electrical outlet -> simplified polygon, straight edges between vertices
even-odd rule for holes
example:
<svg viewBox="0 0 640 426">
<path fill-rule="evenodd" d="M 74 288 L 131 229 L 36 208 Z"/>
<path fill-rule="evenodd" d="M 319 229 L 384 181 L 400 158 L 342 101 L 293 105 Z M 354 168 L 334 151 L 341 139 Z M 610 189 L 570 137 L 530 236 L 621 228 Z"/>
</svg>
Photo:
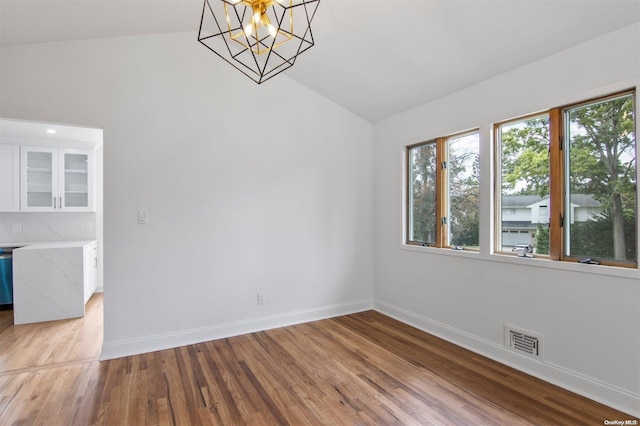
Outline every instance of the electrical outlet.
<svg viewBox="0 0 640 426">
<path fill-rule="evenodd" d="M 141 224 L 147 224 L 148 222 L 148 212 L 146 211 L 138 211 L 138 223 Z"/>
<path fill-rule="evenodd" d="M 257 296 L 257 304 L 261 305 L 265 303 L 265 298 L 264 294 L 258 293 Z"/>
<path fill-rule="evenodd" d="M 12 227 L 12 232 L 21 232 L 23 231 L 23 227 L 22 224 L 13 224 Z"/>
</svg>

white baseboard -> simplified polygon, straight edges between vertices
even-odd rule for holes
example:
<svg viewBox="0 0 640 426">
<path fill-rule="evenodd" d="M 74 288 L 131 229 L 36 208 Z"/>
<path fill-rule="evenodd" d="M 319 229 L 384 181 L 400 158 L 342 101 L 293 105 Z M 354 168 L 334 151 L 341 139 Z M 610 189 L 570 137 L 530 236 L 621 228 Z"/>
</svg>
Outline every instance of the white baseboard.
<svg viewBox="0 0 640 426">
<path fill-rule="evenodd" d="M 106 360 L 193 344 L 276 328 L 360 312 L 373 309 L 373 299 L 363 300 L 328 306 L 254 318 L 252 319 L 206 327 L 151 336 L 138 339 L 132 339 L 103 343 L 100 360 Z"/>
<path fill-rule="evenodd" d="M 382 313 L 421 330 L 479 354 L 558 386 L 634 416 L 640 417 L 640 395 L 628 391 L 586 376 L 549 362 L 541 362 L 513 352 L 501 345 L 447 325 L 416 314 L 388 303 L 376 301 L 373 308 Z"/>
</svg>

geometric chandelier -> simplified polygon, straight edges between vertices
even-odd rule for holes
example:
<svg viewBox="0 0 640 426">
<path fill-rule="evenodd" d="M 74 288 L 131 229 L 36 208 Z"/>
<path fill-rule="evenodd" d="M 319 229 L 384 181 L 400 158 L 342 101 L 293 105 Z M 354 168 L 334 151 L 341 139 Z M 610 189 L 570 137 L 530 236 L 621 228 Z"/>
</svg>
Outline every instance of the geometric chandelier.
<svg viewBox="0 0 640 426">
<path fill-rule="evenodd" d="M 203 10 L 199 32 L 198 41 L 253 80 L 259 84 L 267 80 L 294 65 L 297 56 L 314 45 L 311 24 L 320 0 L 204 0 Z"/>
</svg>

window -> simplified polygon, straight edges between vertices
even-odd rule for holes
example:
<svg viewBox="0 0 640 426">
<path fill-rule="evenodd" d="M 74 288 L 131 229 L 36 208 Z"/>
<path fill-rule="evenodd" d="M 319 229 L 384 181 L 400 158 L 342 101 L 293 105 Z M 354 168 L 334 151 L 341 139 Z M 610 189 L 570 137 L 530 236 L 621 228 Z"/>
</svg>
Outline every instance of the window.
<svg viewBox="0 0 640 426">
<path fill-rule="evenodd" d="M 498 156 L 497 187 L 500 195 L 496 197 L 496 251 L 509 252 L 519 244 L 530 244 L 536 254 L 547 256 L 552 259 L 637 267 L 636 240 L 636 158 L 634 92 L 627 92 L 551 110 L 546 113 L 496 124 L 495 135 Z M 518 234 L 523 241 L 516 241 L 512 235 L 513 230 L 526 231 L 530 237 L 526 242 L 523 234 Z"/>
<path fill-rule="evenodd" d="M 463 248 L 477 250 L 479 246 L 479 133 L 475 130 L 407 147 L 407 243 L 427 246 Z"/>
<path fill-rule="evenodd" d="M 566 124 L 565 171 L 566 188 L 564 222 L 565 255 L 573 257 L 593 257 L 618 261 L 636 261 L 636 155 L 633 94 L 625 94 L 565 109 L 563 120 Z"/>
<path fill-rule="evenodd" d="M 500 148 L 500 195 L 496 211 L 498 218 L 496 241 L 498 251 L 511 252 L 519 246 L 531 244 L 535 254 L 548 254 L 548 243 L 544 244 L 541 240 L 548 231 L 549 216 L 541 217 L 549 203 L 549 179 L 550 175 L 549 154 L 549 114 L 542 114 L 503 123 L 497 126 L 497 138 Z M 531 238 L 535 233 L 536 239 Z"/>
<path fill-rule="evenodd" d="M 409 156 L 409 204 L 410 208 L 409 242 L 419 242 L 425 245 L 436 245 L 436 222 L 437 218 L 436 197 L 437 191 L 436 184 L 437 171 L 436 141 L 412 147 L 408 150 Z"/>
</svg>

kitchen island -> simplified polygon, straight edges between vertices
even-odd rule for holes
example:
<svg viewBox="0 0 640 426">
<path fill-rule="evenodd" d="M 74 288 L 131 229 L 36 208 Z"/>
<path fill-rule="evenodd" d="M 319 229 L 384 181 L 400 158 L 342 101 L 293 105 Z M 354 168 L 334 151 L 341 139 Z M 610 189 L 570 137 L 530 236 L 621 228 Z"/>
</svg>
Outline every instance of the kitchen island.
<svg viewBox="0 0 640 426">
<path fill-rule="evenodd" d="M 97 243 L 94 239 L 87 241 L 59 241 L 35 243 L 9 244 L 18 248 L 13 250 L 13 304 L 15 325 L 70 318 L 83 317 L 85 312 L 85 304 L 96 289 L 97 253 Z"/>
</svg>

